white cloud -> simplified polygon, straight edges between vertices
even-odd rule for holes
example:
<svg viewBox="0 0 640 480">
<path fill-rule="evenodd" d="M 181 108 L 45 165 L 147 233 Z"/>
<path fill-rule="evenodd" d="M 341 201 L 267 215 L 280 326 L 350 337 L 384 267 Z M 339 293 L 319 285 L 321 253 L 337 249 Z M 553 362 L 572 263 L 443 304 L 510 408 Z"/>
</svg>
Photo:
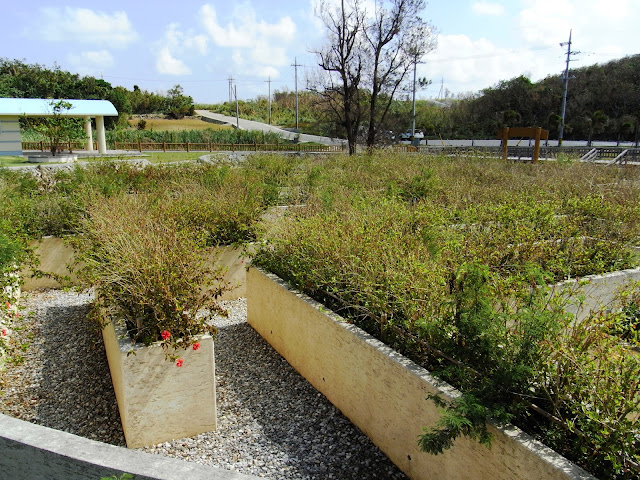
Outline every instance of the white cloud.
<svg viewBox="0 0 640 480">
<path fill-rule="evenodd" d="M 631 0 L 537 0 L 534 6 L 523 8 L 518 19 L 523 40 L 529 46 L 557 45 L 568 40 L 569 30 L 572 30 L 573 42 L 572 49 L 583 53 L 574 57 L 576 61 L 572 66 L 577 67 L 600 61 L 607 61 L 624 55 L 637 53 L 637 46 L 640 41 L 640 34 L 636 26 L 640 20 L 640 13 Z M 552 10 L 554 15 L 548 15 Z"/>
<path fill-rule="evenodd" d="M 425 64 L 418 67 L 419 74 L 433 80 L 433 84 L 423 96 L 437 96 L 443 78 L 445 87 L 454 92 L 478 91 L 491 86 L 502 80 L 506 80 L 525 74 L 535 82 L 549 75 L 559 74 L 565 69 L 566 45 L 561 47 L 560 43 L 567 41 L 572 29 L 572 50 L 580 53 L 572 56 L 571 68 L 579 68 L 598 62 L 603 63 L 623 56 L 637 53 L 637 46 L 640 42 L 640 31 L 635 27 L 640 21 L 640 11 L 633 6 L 632 0 L 522 0 L 520 9 L 513 18 L 513 38 L 499 43 L 496 35 L 490 40 L 468 33 L 457 35 L 439 35 L 437 50 L 425 56 Z M 491 0 L 478 0 L 477 4 L 491 4 Z"/>
<path fill-rule="evenodd" d="M 110 14 L 83 8 L 63 7 L 65 8 L 52 7 L 48 8 L 41 8 L 37 19 L 31 30 L 40 35 L 44 40 L 54 42 L 71 42 L 85 44 L 94 44 L 103 45 L 115 48 L 122 48 L 137 40 L 138 35 L 133 28 L 125 12 L 121 11 Z"/>
<path fill-rule="evenodd" d="M 293 40 L 296 30 L 296 26 L 292 19 L 288 16 L 283 17 L 276 23 L 269 24 L 263 20 L 258 21 L 255 10 L 248 4 L 236 5 L 232 13 L 232 20 L 223 26 L 219 20 L 214 6 L 205 4 L 200 10 L 201 21 L 215 44 L 222 47 L 252 48 L 263 42 L 275 41 L 288 43 Z"/>
<path fill-rule="evenodd" d="M 107 50 L 103 49 L 104 50 L 92 51 L 85 51 L 78 54 L 69 54 L 67 58 L 70 63 L 78 73 L 87 75 L 98 71 L 102 71 L 113 66 L 115 62 L 111 53 Z"/>
<path fill-rule="evenodd" d="M 186 75 L 191 74 L 191 69 L 185 65 L 183 61 L 173 57 L 168 47 L 163 47 L 157 52 L 156 65 L 156 69 L 160 74 L 179 75 Z"/>
<path fill-rule="evenodd" d="M 205 56 L 208 52 L 208 38 L 202 34 L 197 34 L 190 30 L 186 32 L 182 31 L 179 24 L 175 23 L 171 23 L 167 25 L 163 38 L 155 44 L 153 48 L 156 58 L 156 70 L 160 73 L 165 74 L 180 75 L 191 74 L 191 70 L 180 57 L 191 57 L 194 55 Z"/>
<path fill-rule="evenodd" d="M 493 3 L 485 1 L 479 1 L 472 4 L 472 10 L 475 14 L 480 15 L 499 16 L 503 15 L 505 11 L 503 5 L 497 3 Z"/>
<path fill-rule="evenodd" d="M 258 19 L 255 11 L 249 3 L 236 4 L 228 20 L 224 25 L 219 17 L 214 6 L 206 3 L 200 10 L 200 16 L 202 24 L 213 42 L 220 47 L 230 47 L 234 49 L 232 56 L 235 72 L 255 76 L 271 75 L 273 77 L 279 76 L 277 68 L 289 65 L 291 58 L 287 53 L 287 49 L 295 39 L 296 25 L 289 16 L 282 17 L 275 22 L 271 23 Z"/>
<path fill-rule="evenodd" d="M 524 50 L 516 51 L 499 47 L 490 41 L 484 38 L 474 40 L 465 35 L 439 35 L 437 49 L 425 57 L 425 63 L 419 65 L 418 70 L 419 75 L 432 79 L 433 83 L 427 96 L 437 96 L 441 79 L 444 79 L 444 86 L 454 92 L 478 91 L 484 88 L 492 86 L 501 80 L 506 80 L 524 74 L 535 74 L 535 53 Z"/>
<path fill-rule="evenodd" d="M 173 51 L 177 51 L 181 52 L 188 51 L 193 51 L 200 55 L 206 55 L 208 51 L 208 38 L 202 34 L 195 34 L 190 31 L 186 33 L 180 30 L 180 25 L 176 23 L 170 23 L 166 28 L 163 40 L 164 45 L 168 47 Z"/>
</svg>

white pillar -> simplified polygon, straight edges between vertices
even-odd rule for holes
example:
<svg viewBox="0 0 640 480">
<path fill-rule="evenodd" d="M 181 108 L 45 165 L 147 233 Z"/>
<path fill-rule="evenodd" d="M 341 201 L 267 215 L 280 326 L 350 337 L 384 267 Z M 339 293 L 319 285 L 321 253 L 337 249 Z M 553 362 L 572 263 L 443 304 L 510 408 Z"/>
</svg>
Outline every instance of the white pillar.
<svg viewBox="0 0 640 480">
<path fill-rule="evenodd" d="M 93 151 L 93 141 L 92 132 L 91 121 L 91 117 L 87 116 L 85 118 L 84 116 L 85 125 L 84 123 L 86 138 L 86 150 L 90 152 Z"/>
<path fill-rule="evenodd" d="M 96 116 L 96 122 L 98 141 L 98 149 L 99 153 L 103 154 L 107 153 L 105 133 L 104 120 L 104 116 Z"/>
</svg>

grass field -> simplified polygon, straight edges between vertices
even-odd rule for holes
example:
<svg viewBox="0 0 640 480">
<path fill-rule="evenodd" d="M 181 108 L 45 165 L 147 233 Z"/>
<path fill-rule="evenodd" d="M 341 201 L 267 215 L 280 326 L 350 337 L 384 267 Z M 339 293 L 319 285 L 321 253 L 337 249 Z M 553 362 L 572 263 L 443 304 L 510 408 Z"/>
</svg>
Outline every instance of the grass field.
<svg viewBox="0 0 640 480">
<path fill-rule="evenodd" d="M 187 117 L 177 120 L 173 119 L 153 118 L 143 118 L 146 122 L 145 130 L 165 131 L 186 130 L 202 130 L 206 129 L 221 130 L 232 130 L 232 127 L 206 122 L 196 117 Z M 138 117 L 134 117 L 129 120 L 129 124 L 136 128 L 140 118 Z"/>
</svg>

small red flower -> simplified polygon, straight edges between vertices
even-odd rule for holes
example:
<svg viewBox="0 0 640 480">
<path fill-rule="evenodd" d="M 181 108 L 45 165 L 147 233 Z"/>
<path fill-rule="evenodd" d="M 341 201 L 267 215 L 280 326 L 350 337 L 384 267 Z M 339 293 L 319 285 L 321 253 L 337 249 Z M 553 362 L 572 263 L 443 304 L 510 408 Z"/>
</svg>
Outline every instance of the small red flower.
<svg viewBox="0 0 640 480">
<path fill-rule="evenodd" d="M 163 340 L 167 340 L 171 335 L 169 331 L 165 330 L 166 331 L 161 332 L 161 336 Z"/>
<path fill-rule="evenodd" d="M 201 347 L 200 346 L 199 342 L 195 342 L 192 347 L 193 347 L 194 352 L 195 351 L 197 350 Z"/>
<path fill-rule="evenodd" d="M 6 308 L 9 309 L 11 308 L 11 306 L 10 302 L 6 302 Z"/>
<path fill-rule="evenodd" d="M 181 367 L 183 364 L 183 360 L 184 359 L 180 358 L 176 361 L 176 366 L 179 367 Z"/>
<path fill-rule="evenodd" d="M 6 329 L 2 329 L 2 336 L 6 336 L 7 335 L 7 331 Z"/>
</svg>

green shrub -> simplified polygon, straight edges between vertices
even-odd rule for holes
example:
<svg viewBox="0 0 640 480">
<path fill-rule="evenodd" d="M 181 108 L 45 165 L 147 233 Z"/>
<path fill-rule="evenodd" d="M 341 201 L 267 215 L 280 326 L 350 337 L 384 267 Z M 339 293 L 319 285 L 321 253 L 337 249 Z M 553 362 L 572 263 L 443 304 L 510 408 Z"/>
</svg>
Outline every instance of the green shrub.
<svg viewBox="0 0 640 480">
<path fill-rule="evenodd" d="M 74 245 L 78 252 L 78 275 L 86 285 L 95 287 L 96 305 L 100 312 L 112 318 L 124 318 L 133 340 L 147 344 L 163 340 L 174 348 L 187 347 L 195 341 L 193 336 L 206 332 L 215 334 L 215 327 L 207 323 L 207 316 L 196 315 L 206 309 L 211 313 L 224 312 L 215 299 L 228 288 L 221 269 L 211 267 L 209 261 L 212 253 L 205 249 L 206 239 L 203 232 L 179 222 L 172 216 L 167 204 L 152 196 L 138 195 L 118 195 L 108 198 L 103 198 L 87 207 L 87 216 L 82 225 L 82 235 L 75 238 Z M 171 337 L 166 338 L 161 335 L 164 331 L 171 332 Z"/>
</svg>

